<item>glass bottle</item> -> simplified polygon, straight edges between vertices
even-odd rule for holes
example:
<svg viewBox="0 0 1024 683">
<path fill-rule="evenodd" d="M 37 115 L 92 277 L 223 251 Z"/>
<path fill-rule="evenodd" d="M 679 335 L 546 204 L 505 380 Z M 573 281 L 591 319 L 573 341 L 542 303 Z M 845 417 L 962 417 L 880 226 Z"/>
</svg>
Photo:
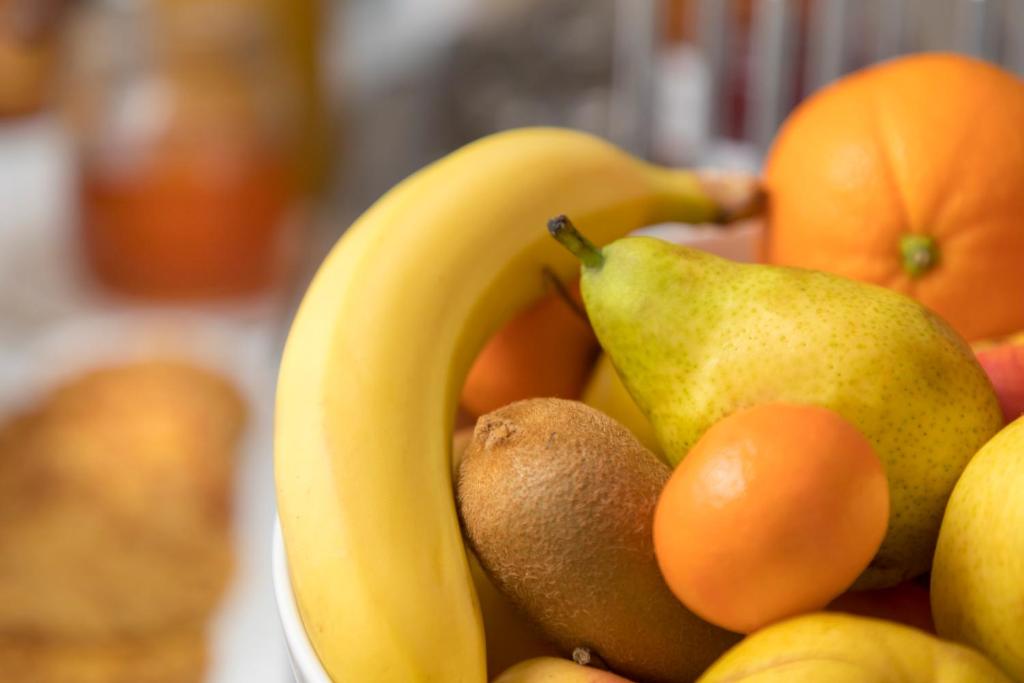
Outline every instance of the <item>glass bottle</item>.
<svg viewBox="0 0 1024 683">
<path fill-rule="evenodd" d="M 122 292 L 151 298 L 174 299 L 217 298 L 261 291 L 283 275 L 296 234 L 288 216 L 297 194 L 294 173 L 296 98 L 292 80 L 265 15 L 257 4 L 215 3 L 149 4 L 107 2 L 81 15 L 70 39 L 64 101 L 75 143 L 80 233 L 86 262 L 102 282 Z"/>
</svg>

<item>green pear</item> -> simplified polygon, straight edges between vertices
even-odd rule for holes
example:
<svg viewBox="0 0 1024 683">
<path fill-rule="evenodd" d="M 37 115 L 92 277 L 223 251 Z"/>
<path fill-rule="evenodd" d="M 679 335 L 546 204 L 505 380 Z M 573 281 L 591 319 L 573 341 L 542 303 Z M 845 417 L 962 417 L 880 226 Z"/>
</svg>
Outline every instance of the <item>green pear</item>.
<svg viewBox="0 0 1024 683">
<path fill-rule="evenodd" d="M 835 410 L 867 436 L 885 466 L 890 485 L 891 515 L 887 535 L 876 557 L 854 586 L 858 588 L 885 587 L 926 572 L 930 565 L 945 504 L 968 459 L 1002 426 L 1002 415 L 991 385 L 967 344 L 938 317 L 908 297 L 883 288 L 809 270 L 736 263 L 702 252 L 646 237 L 622 238 L 598 250 L 563 216 L 548 225 L 553 235 L 583 262 L 581 285 L 585 306 L 597 336 L 642 412 L 650 419 L 667 460 L 677 463 L 710 425 L 737 410 L 766 402 L 811 403 Z"/>
<path fill-rule="evenodd" d="M 971 644 L 986 653 L 1017 680 L 1024 681 L 1024 420 L 1023 416 L 1001 431 L 975 455 L 953 490 L 941 527 L 931 577 L 931 599 L 936 628 L 940 635 Z"/>
<path fill-rule="evenodd" d="M 699 678 L 698 683 L 1012 683 L 1010 679 L 982 655 L 967 647 L 937 638 L 914 628 L 882 620 L 835 613 L 814 613 L 780 622 L 752 634 L 728 651 Z"/>
</svg>

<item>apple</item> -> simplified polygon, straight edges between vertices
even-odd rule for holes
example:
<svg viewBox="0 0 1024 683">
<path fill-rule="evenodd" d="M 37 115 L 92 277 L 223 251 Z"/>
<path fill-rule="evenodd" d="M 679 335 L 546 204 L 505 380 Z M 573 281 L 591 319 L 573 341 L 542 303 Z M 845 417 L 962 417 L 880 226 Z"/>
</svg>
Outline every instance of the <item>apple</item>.
<svg viewBox="0 0 1024 683">
<path fill-rule="evenodd" d="M 1004 344 L 980 349 L 976 353 L 978 360 L 988 375 L 993 385 L 1007 424 L 1024 414 L 1024 344 Z"/>
</svg>

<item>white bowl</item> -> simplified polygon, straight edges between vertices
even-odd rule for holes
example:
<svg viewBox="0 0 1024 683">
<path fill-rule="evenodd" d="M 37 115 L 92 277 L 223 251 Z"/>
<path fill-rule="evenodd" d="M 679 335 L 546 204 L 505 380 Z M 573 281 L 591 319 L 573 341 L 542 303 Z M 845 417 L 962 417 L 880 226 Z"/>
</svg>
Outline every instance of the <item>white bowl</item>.
<svg viewBox="0 0 1024 683">
<path fill-rule="evenodd" d="M 293 596 L 279 523 L 275 526 L 273 549 L 273 568 L 275 593 L 293 670 L 298 683 L 332 683 L 330 679 L 320 663 L 306 634 Z M 637 233 L 695 247 L 737 261 L 754 261 L 760 226 L 756 221 L 749 221 L 726 228 L 715 226 L 694 226 L 671 224 L 653 226 L 637 231 Z"/>
<path fill-rule="evenodd" d="M 331 680 L 321 665 L 305 632 L 292 592 L 280 524 L 275 522 L 272 555 L 273 575 L 275 595 L 291 664 L 297 683 L 331 683 Z"/>
</svg>

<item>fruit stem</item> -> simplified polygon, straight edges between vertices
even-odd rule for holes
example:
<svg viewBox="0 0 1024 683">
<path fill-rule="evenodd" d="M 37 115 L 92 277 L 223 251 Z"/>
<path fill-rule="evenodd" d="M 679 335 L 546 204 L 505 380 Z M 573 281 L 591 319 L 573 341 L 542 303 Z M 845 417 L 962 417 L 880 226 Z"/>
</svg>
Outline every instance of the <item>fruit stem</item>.
<svg viewBox="0 0 1024 683">
<path fill-rule="evenodd" d="M 587 268 L 600 268 L 604 262 L 604 257 L 600 250 L 596 247 L 585 237 L 579 231 L 565 215 L 559 215 L 548 221 L 548 229 L 552 236 L 578 258 Z"/>
<path fill-rule="evenodd" d="M 545 279 L 552 287 L 565 304 L 585 323 L 589 325 L 589 319 L 583 307 L 579 305 L 572 295 L 568 288 L 550 268 L 546 266 L 541 270 Z"/>
<path fill-rule="evenodd" d="M 584 647 L 576 647 L 571 654 L 571 658 L 576 664 L 587 667 L 595 668 L 600 670 L 609 671 L 610 669 L 607 664 L 599 655 L 588 648 Z"/>
<path fill-rule="evenodd" d="M 938 263 L 939 255 L 937 244 L 932 237 L 918 234 L 906 234 L 901 237 L 900 244 L 900 250 L 904 270 L 912 277 L 916 278 L 924 275 Z"/>
</svg>

